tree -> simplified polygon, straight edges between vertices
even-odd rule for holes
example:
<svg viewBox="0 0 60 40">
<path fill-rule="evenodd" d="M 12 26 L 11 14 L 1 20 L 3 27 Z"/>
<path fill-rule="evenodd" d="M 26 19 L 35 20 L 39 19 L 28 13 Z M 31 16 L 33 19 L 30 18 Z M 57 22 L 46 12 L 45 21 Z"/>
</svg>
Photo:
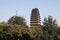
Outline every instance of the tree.
<svg viewBox="0 0 60 40">
<path fill-rule="evenodd" d="M 16 40 L 20 39 L 18 40 L 23 39 L 22 36 L 23 35 L 22 32 L 26 33 L 23 31 L 21 30 L 24 30 L 28 31 L 27 30 L 25 26 L 24 29 L 23 28 L 23 27 L 20 26 L 22 25 L 18 25 L 6 24 L 0 24 L 0 40 Z"/>
<path fill-rule="evenodd" d="M 26 26 L 26 22 L 24 18 L 19 16 L 12 16 L 8 21 L 8 23 L 15 24 Z"/>
<path fill-rule="evenodd" d="M 57 24 L 56 19 L 53 19 L 52 16 L 48 16 L 48 18 L 46 17 L 44 18 L 43 27 L 47 29 L 44 30 L 48 31 L 48 33 L 52 39 L 54 36 L 55 34 L 56 36 L 56 32 Z"/>
<path fill-rule="evenodd" d="M 53 31 L 54 31 L 57 26 L 57 24 L 56 19 L 53 19 L 52 16 L 48 16 L 48 18 L 45 17 L 44 19 L 43 26 L 47 28 L 47 30 L 52 32 Z"/>
<path fill-rule="evenodd" d="M 29 30 L 28 34 L 29 34 L 32 39 L 33 40 L 41 40 L 41 38 L 40 38 L 43 34 L 43 33 L 42 29 L 40 25 L 35 25 L 37 26 L 30 27 Z"/>
<path fill-rule="evenodd" d="M 11 33 L 11 27 L 7 24 L 0 24 L 0 40 L 7 40 L 9 37 L 9 40 L 12 34 Z"/>
<path fill-rule="evenodd" d="M 58 29 L 56 31 L 59 36 L 60 34 L 60 26 L 56 28 Z"/>
</svg>

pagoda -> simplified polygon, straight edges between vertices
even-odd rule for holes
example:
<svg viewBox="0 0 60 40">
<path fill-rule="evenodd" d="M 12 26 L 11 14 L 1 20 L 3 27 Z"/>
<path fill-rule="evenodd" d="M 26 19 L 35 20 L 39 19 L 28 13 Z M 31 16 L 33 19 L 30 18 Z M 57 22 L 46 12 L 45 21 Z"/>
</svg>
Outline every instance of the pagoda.
<svg viewBox="0 0 60 40">
<path fill-rule="evenodd" d="M 30 26 L 40 25 L 40 14 L 38 8 L 33 8 L 31 14 L 30 22 Z"/>
</svg>

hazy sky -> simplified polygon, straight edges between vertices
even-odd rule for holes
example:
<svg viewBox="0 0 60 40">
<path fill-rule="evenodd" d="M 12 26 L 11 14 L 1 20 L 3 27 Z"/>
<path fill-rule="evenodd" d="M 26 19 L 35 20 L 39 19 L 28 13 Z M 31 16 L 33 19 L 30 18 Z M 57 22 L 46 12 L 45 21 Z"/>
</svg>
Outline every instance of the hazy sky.
<svg viewBox="0 0 60 40">
<path fill-rule="evenodd" d="M 60 0 L 0 0 L 0 23 L 2 21 L 6 21 L 12 16 L 16 15 L 16 9 L 17 11 L 17 15 L 19 16 L 23 16 L 26 20 L 28 24 L 29 25 L 31 13 L 31 10 L 34 8 L 38 8 L 40 13 L 41 19 L 42 20 L 41 23 L 43 21 L 44 17 L 50 15 L 54 17 L 52 18 L 56 18 L 57 21 L 60 25 Z"/>
</svg>

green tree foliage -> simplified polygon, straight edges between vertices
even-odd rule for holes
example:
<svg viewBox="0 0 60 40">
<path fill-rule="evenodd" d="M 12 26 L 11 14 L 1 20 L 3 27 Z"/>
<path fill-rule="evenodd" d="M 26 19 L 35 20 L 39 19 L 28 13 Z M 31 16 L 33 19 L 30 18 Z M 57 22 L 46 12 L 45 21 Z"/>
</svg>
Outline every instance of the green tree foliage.
<svg viewBox="0 0 60 40">
<path fill-rule="evenodd" d="M 21 27 L 21 25 L 15 25 L 17 24 L 13 25 L 12 24 L 8 24 L 4 23 L 6 24 L 0 23 L 0 39 L 3 40 L 19 40 L 17 39 L 22 40 L 40 40 L 41 35 L 42 37 L 43 32 L 41 27 L 40 26 L 38 27 L 39 26 L 33 27 L 28 28 L 26 27 Z"/>
<path fill-rule="evenodd" d="M 30 30 L 28 34 L 32 37 L 33 40 L 42 40 L 40 38 L 43 34 L 43 32 L 41 26 L 35 25 L 37 26 L 31 27 L 28 29 Z"/>
<path fill-rule="evenodd" d="M 56 32 L 58 32 L 56 33 L 60 35 L 60 26 L 58 28 L 57 26 Z"/>
<path fill-rule="evenodd" d="M 20 16 L 12 16 L 8 21 L 8 23 L 15 24 L 26 26 L 26 22 L 24 18 Z"/>
<path fill-rule="evenodd" d="M 47 30 L 51 32 L 54 31 L 56 30 L 54 29 L 58 27 L 57 26 L 56 19 L 53 19 L 52 16 L 48 16 L 48 18 L 45 17 L 44 19 L 43 26 L 47 28 Z"/>
<path fill-rule="evenodd" d="M 56 34 L 56 30 L 57 26 L 56 19 L 53 19 L 52 16 L 48 16 L 48 19 L 46 16 L 44 19 L 43 26 L 45 29 L 46 32 L 47 30 L 50 38 L 52 40 L 51 38 L 55 38 L 54 37 Z"/>
</svg>

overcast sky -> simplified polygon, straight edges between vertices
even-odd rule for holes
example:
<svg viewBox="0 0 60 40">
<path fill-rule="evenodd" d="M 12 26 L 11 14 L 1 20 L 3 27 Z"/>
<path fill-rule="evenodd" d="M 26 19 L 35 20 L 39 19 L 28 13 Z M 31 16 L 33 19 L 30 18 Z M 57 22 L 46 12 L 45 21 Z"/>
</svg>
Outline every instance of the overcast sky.
<svg viewBox="0 0 60 40">
<path fill-rule="evenodd" d="M 56 18 L 56 19 L 59 25 L 60 23 L 60 0 L 0 0 L 0 23 L 1 21 L 5 21 L 5 22 L 11 17 L 16 15 L 16 9 L 17 11 L 17 15 L 19 16 L 23 16 L 26 20 L 28 25 L 30 24 L 29 21 L 30 23 L 31 10 L 34 8 L 38 8 L 40 13 L 41 18 L 41 22 L 43 22 L 44 17 L 50 15 L 54 18 Z"/>
</svg>

